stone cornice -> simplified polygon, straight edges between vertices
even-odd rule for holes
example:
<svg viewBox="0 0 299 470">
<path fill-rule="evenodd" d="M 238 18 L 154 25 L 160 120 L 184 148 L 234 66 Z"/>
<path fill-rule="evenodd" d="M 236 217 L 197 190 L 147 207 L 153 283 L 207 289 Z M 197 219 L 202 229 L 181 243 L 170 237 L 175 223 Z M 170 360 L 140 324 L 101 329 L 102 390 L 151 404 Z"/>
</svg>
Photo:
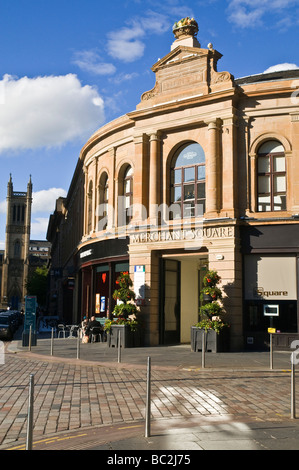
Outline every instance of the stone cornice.
<svg viewBox="0 0 299 470">
<path fill-rule="evenodd" d="M 215 101 L 221 99 L 225 100 L 226 99 L 234 97 L 236 93 L 236 89 L 234 87 L 231 87 L 217 91 L 205 95 L 201 94 L 183 97 L 181 98 L 155 104 L 146 108 L 142 108 L 132 111 L 128 114 L 129 118 L 135 121 L 145 118 L 149 116 L 153 116 L 157 114 L 171 112 L 175 111 L 179 111 L 183 108 L 193 107 L 198 106 L 202 106 L 206 102 L 210 104 L 211 101 Z"/>
</svg>

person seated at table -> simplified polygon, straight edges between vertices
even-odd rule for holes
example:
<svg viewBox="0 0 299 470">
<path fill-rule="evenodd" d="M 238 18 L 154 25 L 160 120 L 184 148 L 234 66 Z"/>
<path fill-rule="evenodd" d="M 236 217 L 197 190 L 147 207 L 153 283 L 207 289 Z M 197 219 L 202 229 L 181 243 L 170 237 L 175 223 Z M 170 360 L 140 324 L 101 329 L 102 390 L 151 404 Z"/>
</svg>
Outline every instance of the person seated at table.
<svg viewBox="0 0 299 470">
<path fill-rule="evenodd" d="M 88 321 L 85 315 L 83 318 L 83 321 L 81 323 L 81 329 L 83 334 L 84 334 L 88 324 Z"/>
<path fill-rule="evenodd" d="M 90 342 L 92 334 L 93 334 L 93 328 L 96 328 L 97 330 L 97 334 L 98 334 L 102 333 L 103 329 L 101 323 L 96 320 L 95 317 L 96 316 L 92 316 L 85 330 L 85 333 L 83 333 L 89 337 L 89 342 Z"/>
</svg>

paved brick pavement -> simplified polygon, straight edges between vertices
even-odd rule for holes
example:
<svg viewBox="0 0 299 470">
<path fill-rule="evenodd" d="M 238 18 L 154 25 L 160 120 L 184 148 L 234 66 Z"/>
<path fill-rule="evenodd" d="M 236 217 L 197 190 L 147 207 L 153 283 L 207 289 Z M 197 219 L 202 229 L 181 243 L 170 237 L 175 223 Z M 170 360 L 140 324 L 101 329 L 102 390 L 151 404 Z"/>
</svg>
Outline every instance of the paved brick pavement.
<svg viewBox="0 0 299 470">
<path fill-rule="evenodd" d="M 123 351 L 123 356 L 128 362 L 117 364 L 115 351 L 107 351 L 102 344 L 86 345 L 91 359 L 74 359 L 74 340 L 61 340 L 56 353 L 63 357 L 48 357 L 48 342 L 30 352 L 16 344 L 5 353 L 5 364 L 0 365 L 0 449 L 9 448 L 23 441 L 26 436 L 29 375 L 34 374 L 35 387 L 34 404 L 34 440 L 54 434 L 122 423 L 136 423 L 144 421 L 146 389 L 146 361 L 147 350 Z M 149 349 L 158 365 L 152 362 L 151 401 L 152 421 L 157 422 L 169 424 L 180 418 L 186 423 L 198 420 L 219 418 L 230 424 L 237 421 L 280 421 L 290 419 L 290 381 L 289 356 L 284 353 L 274 358 L 283 368 L 268 369 L 268 355 L 227 355 L 223 357 L 214 354 L 209 356 L 210 363 L 218 358 L 218 368 L 210 367 L 201 370 L 199 358 L 186 347 L 175 348 Z M 94 352 L 102 351 L 101 362 L 96 360 Z"/>
</svg>

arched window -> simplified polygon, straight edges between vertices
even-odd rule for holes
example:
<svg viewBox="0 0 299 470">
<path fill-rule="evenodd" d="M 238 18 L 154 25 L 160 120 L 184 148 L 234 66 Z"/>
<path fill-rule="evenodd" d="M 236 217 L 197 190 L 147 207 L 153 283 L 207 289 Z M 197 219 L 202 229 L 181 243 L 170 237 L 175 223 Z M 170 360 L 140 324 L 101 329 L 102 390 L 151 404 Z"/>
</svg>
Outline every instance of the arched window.
<svg viewBox="0 0 299 470">
<path fill-rule="evenodd" d="M 90 181 L 88 193 L 87 208 L 87 213 L 88 211 L 87 217 L 88 215 L 87 224 L 87 233 L 90 233 L 92 230 L 92 209 L 93 191 L 93 185 L 92 181 Z"/>
<path fill-rule="evenodd" d="M 132 218 L 132 208 L 131 210 L 133 203 L 133 170 L 131 166 L 128 166 L 124 174 L 123 188 L 124 204 L 125 219 L 125 223 L 128 224 Z"/>
<path fill-rule="evenodd" d="M 108 177 L 107 173 L 103 173 L 101 176 L 99 184 L 99 191 L 98 224 L 98 230 L 104 230 L 107 228 L 108 218 Z"/>
<path fill-rule="evenodd" d="M 173 159 L 171 170 L 171 204 L 177 204 L 179 207 L 179 211 L 174 213 L 174 218 L 182 218 L 198 216 L 202 215 L 205 211 L 205 180 L 206 176 L 205 165 L 205 156 L 202 146 L 196 143 L 186 145 L 178 150 Z"/>
<path fill-rule="evenodd" d="M 281 211 L 286 210 L 286 160 L 283 146 L 277 141 L 267 141 L 258 149 L 257 174 L 257 206 L 259 212 L 274 211 Z"/>
</svg>

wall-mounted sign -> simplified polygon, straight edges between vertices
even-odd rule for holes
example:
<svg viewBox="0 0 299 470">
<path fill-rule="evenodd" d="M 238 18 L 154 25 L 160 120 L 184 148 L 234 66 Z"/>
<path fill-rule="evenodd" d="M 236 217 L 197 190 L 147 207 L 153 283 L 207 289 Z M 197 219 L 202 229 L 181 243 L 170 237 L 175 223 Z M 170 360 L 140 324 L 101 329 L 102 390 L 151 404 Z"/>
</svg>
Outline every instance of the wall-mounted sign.
<svg viewBox="0 0 299 470">
<path fill-rule="evenodd" d="M 106 299 L 105 296 L 101 296 L 100 309 L 100 311 L 101 313 L 105 312 Z"/>
<path fill-rule="evenodd" d="M 263 310 L 264 316 L 279 316 L 279 305 L 266 304 L 263 306 Z"/>
<path fill-rule="evenodd" d="M 145 266 L 143 265 L 136 265 L 134 268 L 134 291 L 136 296 L 135 301 L 136 301 L 136 305 L 143 305 L 145 300 Z"/>
<path fill-rule="evenodd" d="M 221 238 L 230 238 L 234 236 L 234 227 L 203 227 L 205 228 L 192 229 L 194 228 L 186 229 L 182 229 L 154 230 L 147 232 L 136 232 L 130 235 L 130 244 L 147 243 L 163 242 L 178 241 L 196 241 L 200 240 L 204 241 L 208 239 Z"/>
<path fill-rule="evenodd" d="M 80 257 L 81 259 L 92 255 L 93 253 L 93 249 L 90 249 L 86 250 L 80 253 Z"/>
<path fill-rule="evenodd" d="M 267 303 L 270 299 L 276 301 L 283 300 L 297 300 L 297 285 L 296 262 L 296 257 L 288 255 L 285 256 L 261 255 L 254 254 L 245 256 L 245 263 L 244 276 L 245 274 L 244 291 L 246 300 L 265 300 Z"/>
<path fill-rule="evenodd" d="M 258 288 L 254 290 L 254 295 L 258 297 L 262 297 L 267 298 L 272 296 L 277 297 L 281 296 L 283 297 L 287 297 L 288 295 L 288 291 L 284 291 L 266 290 L 262 287 L 258 287 Z"/>
</svg>

